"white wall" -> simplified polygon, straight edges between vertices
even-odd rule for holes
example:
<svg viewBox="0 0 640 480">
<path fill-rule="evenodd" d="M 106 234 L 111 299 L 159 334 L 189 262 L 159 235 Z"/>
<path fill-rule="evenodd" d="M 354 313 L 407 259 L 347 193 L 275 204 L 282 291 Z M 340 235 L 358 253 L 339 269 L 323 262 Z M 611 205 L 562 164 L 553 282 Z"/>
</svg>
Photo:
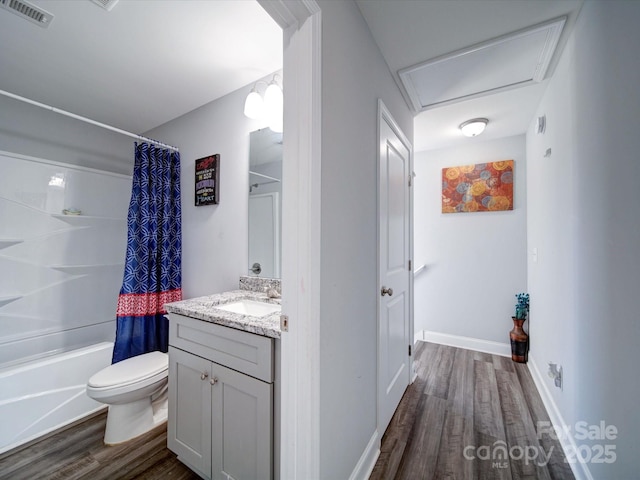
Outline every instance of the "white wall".
<svg viewBox="0 0 640 480">
<path fill-rule="evenodd" d="M 415 266 L 427 265 L 427 269 L 415 277 L 415 330 L 467 337 L 494 342 L 509 343 L 508 333 L 513 326 L 510 316 L 514 316 L 515 293 L 527 291 L 526 248 L 526 185 L 525 136 L 521 135 L 483 142 L 470 141 L 468 145 L 445 149 L 415 153 L 414 244 Z M 441 214 L 442 168 L 447 167 L 514 159 L 514 211 Z"/>
<path fill-rule="evenodd" d="M 638 287 L 640 283 L 640 198 L 636 184 L 640 178 L 640 140 L 635 127 L 640 106 L 640 65 L 636 48 L 640 41 L 640 2 L 592 2 L 585 4 L 553 78 L 538 109 L 538 115 L 547 114 L 547 131 L 545 135 L 535 135 L 531 126 L 527 135 L 528 181 L 528 249 L 538 248 L 538 261 L 528 260 L 533 342 L 530 360 L 544 374 L 551 359 L 564 367 L 564 390 L 556 389 L 546 375 L 541 376 L 564 421 L 572 427 L 580 420 L 597 425 L 601 420 L 618 427 L 619 435 L 616 440 L 596 440 L 593 444 L 615 446 L 616 460 L 613 464 L 590 462 L 588 467 L 594 478 L 637 478 L 637 446 L 640 441 L 640 416 L 636 413 L 640 383 L 635 359 L 640 337 L 640 321 L 637 305 Z M 553 150 L 550 159 L 543 156 L 548 147 Z M 577 440 L 578 445 L 590 445 L 586 440 Z"/>
<path fill-rule="evenodd" d="M 244 102 L 253 85 L 249 85 L 201 107 L 144 134 L 179 147 L 181 158 L 182 234 L 182 282 L 184 299 L 237 289 L 240 275 L 247 275 L 248 230 L 249 132 L 265 127 L 264 122 L 249 119 L 243 115 Z M 211 154 L 220 154 L 220 201 L 219 205 L 194 206 L 194 190 L 195 160 Z"/>
<path fill-rule="evenodd" d="M 319 2 L 322 12 L 322 100 L 321 247 L 320 430 L 320 477 L 330 479 L 346 479 L 350 476 L 376 430 L 377 362 L 377 257 L 377 99 L 381 98 L 411 141 L 413 136 L 412 116 L 399 91 L 355 3 L 326 0 Z"/>
<path fill-rule="evenodd" d="M 0 95 L 0 149 L 5 151 L 118 173 L 131 175 L 133 169 L 134 149 L 134 139 L 13 99 Z"/>
</svg>

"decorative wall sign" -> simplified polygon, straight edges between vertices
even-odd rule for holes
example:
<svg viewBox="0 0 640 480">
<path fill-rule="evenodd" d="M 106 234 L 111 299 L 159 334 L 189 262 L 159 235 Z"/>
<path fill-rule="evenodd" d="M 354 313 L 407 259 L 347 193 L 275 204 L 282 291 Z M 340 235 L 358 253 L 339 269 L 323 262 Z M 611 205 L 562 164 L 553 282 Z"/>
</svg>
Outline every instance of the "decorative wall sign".
<svg viewBox="0 0 640 480">
<path fill-rule="evenodd" d="M 444 168 L 442 170 L 442 213 L 453 213 L 487 211 L 513 210 L 513 160 L 502 161 Z"/>
<path fill-rule="evenodd" d="M 215 204 L 219 204 L 219 180 L 220 176 L 219 171 L 220 157 L 219 153 L 195 160 L 195 206 Z"/>
</svg>

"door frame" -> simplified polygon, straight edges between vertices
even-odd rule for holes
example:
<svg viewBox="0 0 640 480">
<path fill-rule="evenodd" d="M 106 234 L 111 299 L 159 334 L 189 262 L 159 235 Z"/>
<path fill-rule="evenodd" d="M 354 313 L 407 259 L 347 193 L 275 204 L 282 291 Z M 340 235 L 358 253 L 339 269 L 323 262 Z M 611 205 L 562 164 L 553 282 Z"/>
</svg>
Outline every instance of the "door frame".
<svg viewBox="0 0 640 480">
<path fill-rule="evenodd" d="M 413 179 L 414 173 L 413 164 L 414 158 L 412 146 L 408 139 L 399 126 L 382 100 L 378 98 L 377 145 L 377 216 L 377 288 L 381 288 L 381 277 L 382 267 L 380 263 L 381 244 L 380 233 L 381 220 L 380 203 L 380 167 L 382 159 L 382 153 L 379 147 L 381 135 L 382 122 L 386 122 L 407 149 L 409 153 L 409 171 L 412 179 L 409 191 L 409 233 L 409 258 L 413 265 L 413 251 L 414 247 L 413 234 Z M 381 407 L 383 382 L 382 377 L 381 354 L 381 318 L 380 314 L 381 302 L 381 295 L 376 291 L 377 305 L 377 329 L 378 333 L 377 340 L 377 391 L 376 406 L 377 416 L 376 423 L 380 440 L 385 432 L 381 423 Z M 408 361 L 407 378 L 407 385 L 411 384 L 415 378 L 413 361 L 414 345 L 414 277 L 412 264 L 412 270 L 407 269 L 408 281 L 409 310 L 408 341 L 412 348 L 412 353 Z"/>
<path fill-rule="evenodd" d="M 275 406 L 280 415 L 279 428 L 275 428 L 275 448 L 274 477 L 285 479 L 320 478 L 320 265 L 321 151 L 321 9 L 315 0 L 258 0 L 258 2 L 283 30 L 284 127 L 282 197 L 282 241 L 282 249 L 287 252 L 282 257 L 282 313 L 288 316 L 288 331 L 282 333 L 280 344 L 281 369 L 279 374 L 280 396 L 275 385 Z"/>
</svg>

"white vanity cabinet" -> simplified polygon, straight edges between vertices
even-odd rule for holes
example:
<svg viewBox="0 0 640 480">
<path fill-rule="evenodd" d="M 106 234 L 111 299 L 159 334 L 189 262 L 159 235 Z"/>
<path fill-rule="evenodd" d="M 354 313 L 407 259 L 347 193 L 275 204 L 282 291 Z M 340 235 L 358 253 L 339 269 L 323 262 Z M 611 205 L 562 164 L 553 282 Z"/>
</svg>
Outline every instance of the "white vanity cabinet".
<svg viewBox="0 0 640 480">
<path fill-rule="evenodd" d="M 170 317 L 169 348 L 169 397 L 168 448 L 177 454 L 179 459 L 204 478 L 226 480 L 273 479 L 273 419 L 274 339 L 172 313 Z"/>
</svg>

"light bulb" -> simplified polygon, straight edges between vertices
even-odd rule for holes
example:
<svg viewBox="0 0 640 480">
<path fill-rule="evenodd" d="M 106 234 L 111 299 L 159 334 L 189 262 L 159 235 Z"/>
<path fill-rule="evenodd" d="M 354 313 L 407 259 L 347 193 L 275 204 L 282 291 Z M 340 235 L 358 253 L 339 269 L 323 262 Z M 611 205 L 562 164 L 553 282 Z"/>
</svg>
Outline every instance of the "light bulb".
<svg viewBox="0 0 640 480">
<path fill-rule="evenodd" d="M 258 92 L 253 88 L 245 100 L 244 113 L 246 117 L 253 119 L 258 119 L 262 117 L 264 113 L 264 103 L 262 98 Z"/>
<path fill-rule="evenodd" d="M 280 87 L 273 81 L 267 88 L 264 99 L 264 104 L 270 129 L 275 132 L 283 132 L 283 93 Z"/>
</svg>

